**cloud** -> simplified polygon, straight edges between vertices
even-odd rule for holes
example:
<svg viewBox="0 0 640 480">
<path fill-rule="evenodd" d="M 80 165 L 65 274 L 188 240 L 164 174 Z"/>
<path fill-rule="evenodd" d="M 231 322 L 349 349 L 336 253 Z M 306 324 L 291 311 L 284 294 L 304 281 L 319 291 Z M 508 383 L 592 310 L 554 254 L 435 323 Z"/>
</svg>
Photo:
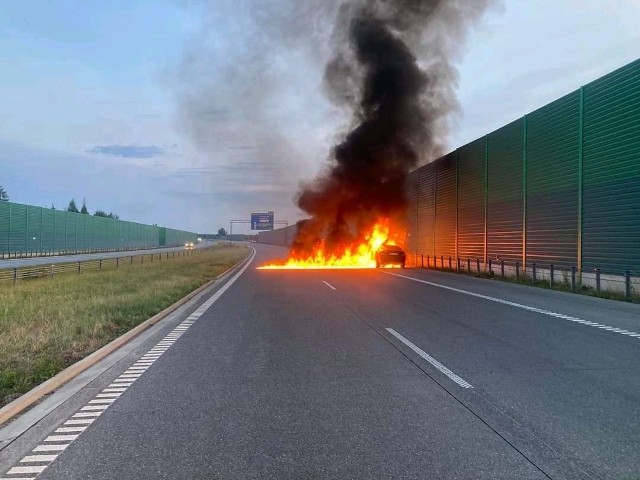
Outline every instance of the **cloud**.
<svg viewBox="0 0 640 480">
<path fill-rule="evenodd" d="M 105 155 L 128 158 L 135 158 L 142 159 L 151 158 L 164 155 L 164 151 L 160 148 L 154 145 L 143 146 L 125 145 L 106 145 L 104 146 L 96 146 L 88 150 L 87 153 Z"/>
</svg>

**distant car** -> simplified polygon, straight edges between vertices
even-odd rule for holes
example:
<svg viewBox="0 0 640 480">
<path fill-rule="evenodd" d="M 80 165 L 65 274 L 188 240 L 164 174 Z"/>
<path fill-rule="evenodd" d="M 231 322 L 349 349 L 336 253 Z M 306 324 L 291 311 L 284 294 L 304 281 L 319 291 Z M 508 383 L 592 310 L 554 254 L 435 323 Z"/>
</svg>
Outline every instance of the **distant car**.
<svg viewBox="0 0 640 480">
<path fill-rule="evenodd" d="M 380 268 L 387 265 L 398 265 L 403 268 L 405 267 L 406 255 L 402 248 L 398 246 L 385 244 L 380 247 L 375 254 L 376 268 Z"/>
<path fill-rule="evenodd" d="M 185 243 L 185 248 L 188 249 L 193 249 L 194 247 L 194 243 L 192 242 L 189 242 Z"/>
</svg>

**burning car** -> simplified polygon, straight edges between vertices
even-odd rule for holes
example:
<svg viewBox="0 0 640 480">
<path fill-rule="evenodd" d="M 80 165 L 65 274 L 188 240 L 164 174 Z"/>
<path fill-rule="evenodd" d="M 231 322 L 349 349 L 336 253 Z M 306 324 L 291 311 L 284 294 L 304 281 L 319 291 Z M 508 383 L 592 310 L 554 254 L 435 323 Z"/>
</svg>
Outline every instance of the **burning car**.
<svg viewBox="0 0 640 480">
<path fill-rule="evenodd" d="M 380 268 L 389 265 L 398 265 L 402 268 L 405 268 L 406 255 L 402 248 L 396 245 L 383 244 L 375 253 L 376 268 Z"/>
</svg>

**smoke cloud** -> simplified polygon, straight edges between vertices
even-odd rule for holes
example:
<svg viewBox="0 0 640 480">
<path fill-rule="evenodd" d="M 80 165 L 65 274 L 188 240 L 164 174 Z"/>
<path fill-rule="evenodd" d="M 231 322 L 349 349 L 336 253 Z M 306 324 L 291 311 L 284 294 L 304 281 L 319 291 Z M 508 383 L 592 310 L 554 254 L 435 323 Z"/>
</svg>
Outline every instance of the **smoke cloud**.
<svg viewBox="0 0 640 480">
<path fill-rule="evenodd" d="M 330 54 L 329 41 L 339 2 L 331 0 L 191 0 L 184 5 L 196 20 L 194 30 L 184 48 L 183 54 L 164 80 L 177 101 L 177 129 L 188 139 L 190 167 L 198 170 L 202 193 L 216 199 L 216 211 L 231 218 L 248 218 L 250 212 L 275 210 L 277 220 L 299 218 L 300 213 L 291 200 L 299 187 L 300 178 L 310 178 L 324 158 L 333 139 L 329 136 L 335 129 L 328 112 L 335 109 L 322 94 L 322 71 Z"/>
<path fill-rule="evenodd" d="M 440 156 L 443 152 L 450 115 L 458 109 L 456 99 L 457 73 L 453 65 L 459 54 L 469 28 L 482 14 L 491 0 L 355 0 L 341 3 L 332 35 L 333 54 L 326 67 L 324 82 L 330 101 L 351 113 L 352 126 L 341 142 L 334 146 L 325 170 L 313 181 L 302 188 L 297 197 L 297 205 L 311 217 L 300 226 L 292 249 L 297 253 L 309 252 L 320 239 L 326 239 L 326 249 L 339 255 L 341 249 L 361 240 L 380 217 L 402 218 L 407 206 L 404 185 L 407 173 L 417 166 Z"/>
</svg>

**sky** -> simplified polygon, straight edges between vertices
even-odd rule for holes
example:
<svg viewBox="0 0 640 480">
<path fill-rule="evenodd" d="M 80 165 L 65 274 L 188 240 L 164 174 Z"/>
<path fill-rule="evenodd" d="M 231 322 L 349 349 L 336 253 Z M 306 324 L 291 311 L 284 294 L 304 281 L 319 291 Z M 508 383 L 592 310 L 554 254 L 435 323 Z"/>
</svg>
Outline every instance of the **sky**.
<svg viewBox="0 0 640 480">
<path fill-rule="evenodd" d="M 338 0 L 3 0 L 0 6 L 0 182 L 13 202 L 65 209 L 72 197 L 80 206 L 84 198 L 91 214 L 96 210 L 118 213 L 121 219 L 205 233 L 229 228 L 229 220 L 248 220 L 251 212 L 275 211 L 276 221 L 292 223 L 304 217 L 293 202 L 301 183 L 312 179 L 326 164 L 331 148 L 347 131 L 350 118 L 327 99 L 323 85 L 324 67 L 331 54 L 329 43 Z M 640 2 L 636 0 L 498 0 L 470 30 L 454 61 L 458 71 L 457 88 L 459 109 L 449 120 L 449 133 L 441 140 L 452 150 L 496 129 L 640 57 Z M 248 227 L 236 223 L 233 233 L 249 233 Z"/>
</svg>

